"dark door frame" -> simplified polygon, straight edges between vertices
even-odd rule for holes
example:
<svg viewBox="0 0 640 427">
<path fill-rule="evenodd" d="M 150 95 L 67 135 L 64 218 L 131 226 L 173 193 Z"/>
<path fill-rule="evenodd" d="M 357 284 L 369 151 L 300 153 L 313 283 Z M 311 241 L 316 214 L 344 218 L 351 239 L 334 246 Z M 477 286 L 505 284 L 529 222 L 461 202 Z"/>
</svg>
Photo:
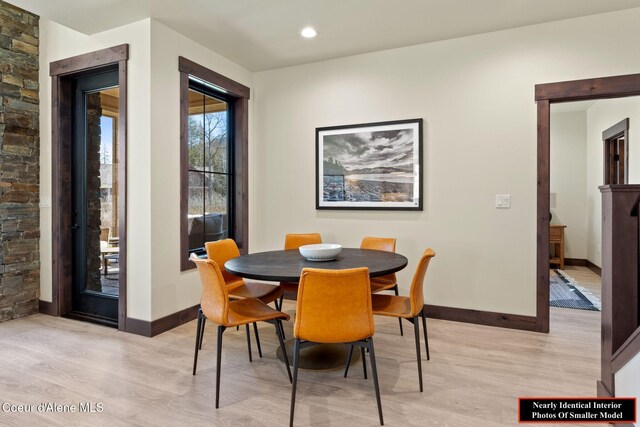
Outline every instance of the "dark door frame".
<svg viewBox="0 0 640 427">
<path fill-rule="evenodd" d="M 628 177 L 629 133 L 629 118 L 626 118 L 610 127 L 602 132 L 602 136 L 604 153 L 603 159 L 604 163 L 604 185 L 621 184 L 628 184 Z M 616 175 L 618 180 L 614 182 L 612 174 L 613 172 L 611 166 L 611 155 L 610 151 L 613 140 L 618 140 L 623 137 L 624 142 L 623 146 L 624 146 L 623 158 L 618 160 L 622 162 L 622 175 L 619 171 Z M 621 177 L 623 182 L 618 182 Z"/>
<path fill-rule="evenodd" d="M 628 97 L 640 95 L 640 74 L 627 75 L 570 81 L 542 84 L 535 85 L 535 100 L 537 104 L 537 248 L 536 271 L 537 294 L 536 307 L 536 331 L 541 332 L 549 332 L 549 233 L 550 191 L 550 104 L 557 103 L 587 100 Z"/>
<path fill-rule="evenodd" d="M 88 111 L 89 105 L 88 94 L 118 86 L 119 76 L 117 65 L 98 68 L 98 71 L 74 80 L 74 117 L 72 145 L 72 196 L 74 224 L 73 237 L 74 242 L 73 257 L 74 278 L 73 283 L 73 311 L 66 316 L 84 319 L 87 315 L 96 322 L 108 326 L 117 326 L 118 316 L 118 305 L 119 295 L 115 299 L 112 295 L 98 294 L 91 292 L 84 292 L 87 285 L 87 260 L 88 240 L 87 226 L 89 218 L 88 199 L 88 186 L 90 172 L 87 168 L 89 152 L 88 148 L 90 128 L 88 124 Z M 117 140 L 117 126 L 118 120 L 114 120 L 116 127 L 112 127 Z M 114 201 L 115 212 L 117 217 L 117 200 Z M 107 272 L 97 272 L 99 278 Z M 117 192 L 112 195 L 117 198 Z"/>
<path fill-rule="evenodd" d="M 126 157 L 127 117 L 127 63 L 129 55 L 128 43 L 50 63 L 50 75 L 52 79 L 52 302 L 48 315 L 64 316 L 72 310 L 72 239 L 69 232 L 71 205 L 71 159 L 73 79 L 78 77 L 115 64 L 118 68 L 119 82 L 118 156 L 119 160 L 118 205 L 119 262 L 120 266 L 119 279 L 118 330 L 126 331 L 127 284 L 126 277 L 127 246 L 126 241 Z"/>
</svg>

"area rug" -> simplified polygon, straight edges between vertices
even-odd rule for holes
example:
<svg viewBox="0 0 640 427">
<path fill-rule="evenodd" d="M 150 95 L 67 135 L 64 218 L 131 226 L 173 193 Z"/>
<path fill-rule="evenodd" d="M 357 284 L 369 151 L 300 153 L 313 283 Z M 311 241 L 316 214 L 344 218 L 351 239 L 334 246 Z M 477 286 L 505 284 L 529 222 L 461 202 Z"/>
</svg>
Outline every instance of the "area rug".
<svg viewBox="0 0 640 427">
<path fill-rule="evenodd" d="M 550 274 L 550 306 L 557 307 L 595 311 L 600 311 L 601 307 L 600 300 L 587 290 L 578 284 L 562 270 L 554 269 L 555 274 Z"/>
</svg>

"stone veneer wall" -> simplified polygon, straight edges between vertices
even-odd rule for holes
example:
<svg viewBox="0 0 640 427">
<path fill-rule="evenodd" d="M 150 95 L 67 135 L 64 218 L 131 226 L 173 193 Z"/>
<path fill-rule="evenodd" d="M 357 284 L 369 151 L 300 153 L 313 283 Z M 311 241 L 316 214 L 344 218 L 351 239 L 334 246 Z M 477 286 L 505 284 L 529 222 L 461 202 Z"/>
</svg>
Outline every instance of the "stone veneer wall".
<svg viewBox="0 0 640 427">
<path fill-rule="evenodd" d="M 39 115 L 38 81 L 39 67 L 38 54 L 39 36 L 38 17 L 0 0 L 0 322 L 38 312 L 39 296 Z"/>
</svg>

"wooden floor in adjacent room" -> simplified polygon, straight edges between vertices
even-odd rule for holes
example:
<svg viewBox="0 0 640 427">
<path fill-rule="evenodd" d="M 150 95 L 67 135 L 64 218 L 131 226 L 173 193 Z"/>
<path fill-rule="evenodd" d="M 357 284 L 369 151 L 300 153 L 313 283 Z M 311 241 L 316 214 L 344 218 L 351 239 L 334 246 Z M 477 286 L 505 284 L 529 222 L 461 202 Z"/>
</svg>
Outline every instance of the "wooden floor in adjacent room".
<svg viewBox="0 0 640 427">
<path fill-rule="evenodd" d="M 150 339 L 87 323 L 41 315 L 0 323 L 0 402 L 37 405 L 41 403 L 76 404 L 80 402 L 103 403 L 102 413 L 42 413 L 29 414 L 0 412 L 0 425 L 19 426 L 86 425 L 115 427 L 139 425 L 160 426 L 200 425 L 229 426 L 282 426 L 288 424 L 290 388 L 284 367 L 274 355 L 277 341 L 272 325 L 262 324 L 260 328 L 264 357 L 259 360 L 254 346 L 254 362 L 248 362 L 244 331 L 227 330 L 224 337 L 220 409 L 214 410 L 215 328 L 208 324 L 197 376 L 191 374 L 195 327 L 195 321 Z M 386 426 L 497 426 L 517 424 L 518 396 L 594 396 L 599 372 L 599 312 L 551 308 L 551 333 L 543 334 L 429 319 L 431 361 L 424 360 L 425 392 L 419 393 L 413 336 L 409 323 L 405 327 L 405 337 L 400 337 L 396 319 L 377 318 L 375 340 L 385 422 Z M 319 372 L 300 371 L 295 424 L 301 426 L 378 426 L 378 421 L 372 381 L 363 379 L 360 365 L 356 365 L 345 380 L 341 371 Z M 293 310 L 294 304 L 287 302 L 284 310 Z M 290 321 L 284 328 L 291 338 Z"/>
<path fill-rule="evenodd" d="M 565 265 L 564 272 L 566 273 L 580 285 L 586 289 L 599 299 L 601 298 L 601 279 L 599 275 L 595 273 L 587 267 Z"/>
</svg>

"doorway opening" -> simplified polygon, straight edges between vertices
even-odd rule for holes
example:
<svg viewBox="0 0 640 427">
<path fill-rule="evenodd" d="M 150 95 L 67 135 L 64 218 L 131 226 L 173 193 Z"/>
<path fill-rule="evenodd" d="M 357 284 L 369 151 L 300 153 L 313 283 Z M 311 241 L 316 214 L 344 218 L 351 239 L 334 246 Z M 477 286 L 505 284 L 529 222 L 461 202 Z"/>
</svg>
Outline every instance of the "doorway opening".
<svg viewBox="0 0 640 427">
<path fill-rule="evenodd" d="M 625 363 L 637 354 L 637 339 L 640 335 L 637 300 L 638 294 L 638 232 L 637 209 L 639 185 L 623 184 L 610 184 L 600 188 L 602 195 L 602 257 L 603 273 L 602 277 L 601 350 L 601 380 L 597 382 L 598 396 L 615 396 L 615 374 L 620 371 Z M 550 204 L 550 125 L 552 104 L 578 101 L 619 99 L 640 96 L 640 74 L 627 75 L 535 85 L 535 97 L 537 108 L 537 247 L 536 272 L 537 276 L 536 329 L 541 332 L 548 332 L 550 315 L 549 301 L 550 291 L 549 280 Z M 622 142 L 625 158 L 629 152 L 628 135 L 621 141 L 618 137 L 618 148 Z M 607 163 L 604 159 L 611 159 L 610 152 L 605 154 L 603 150 L 604 176 L 607 171 Z M 619 162 L 623 160 L 620 156 L 621 152 L 614 151 L 613 161 Z M 616 176 L 625 176 L 630 169 L 624 164 L 624 171 Z M 602 136 L 606 147 L 607 135 L 606 129 Z M 614 228 L 616 222 L 624 227 Z"/>
<path fill-rule="evenodd" d="M 550 179 L 550 135 L 551 105 L 570 102 L 605 100 L 612 98 L 624 98 L 640 95 L 640 74 L 628 75 L 535 85 L 535 98 L 537 105 L 537 138 L 538 160 L 537 169 L 538 173 L 537 184 L 537 247 L 536 270 L 537 293 L 536 308 L 536 330 L 540 332 L 549 332 L 550 272 L 549 265 L 550 253 L 550 214 L 551 202 Z"/>
<path fill-rule="evenodd" d="M 551 322 L 569 319 L 578 319 L 585 325 L 591 325 L 595 328 L 599 325 L 602 293 L 600 276 L 602 263 L 601 196 L 599 188 L 604 183 L 607 147 L 603 148 L 603 131 L 634 110 L 640 110 L 640 98 L 631 98 L 581 101 L 552 104 L 550 108 L 550 252 L 549 267 L 550 305 L 554 316 Z"/>
<path fill-rule="evenodd" d="M 123 45 L 51 63 L 53 95 L 52 122 L 52 150 L 53 302 L 57 315 L 93 322 L 126 330 L 126 63 L 128 56 L 128 45 Z"/>
</svg>

